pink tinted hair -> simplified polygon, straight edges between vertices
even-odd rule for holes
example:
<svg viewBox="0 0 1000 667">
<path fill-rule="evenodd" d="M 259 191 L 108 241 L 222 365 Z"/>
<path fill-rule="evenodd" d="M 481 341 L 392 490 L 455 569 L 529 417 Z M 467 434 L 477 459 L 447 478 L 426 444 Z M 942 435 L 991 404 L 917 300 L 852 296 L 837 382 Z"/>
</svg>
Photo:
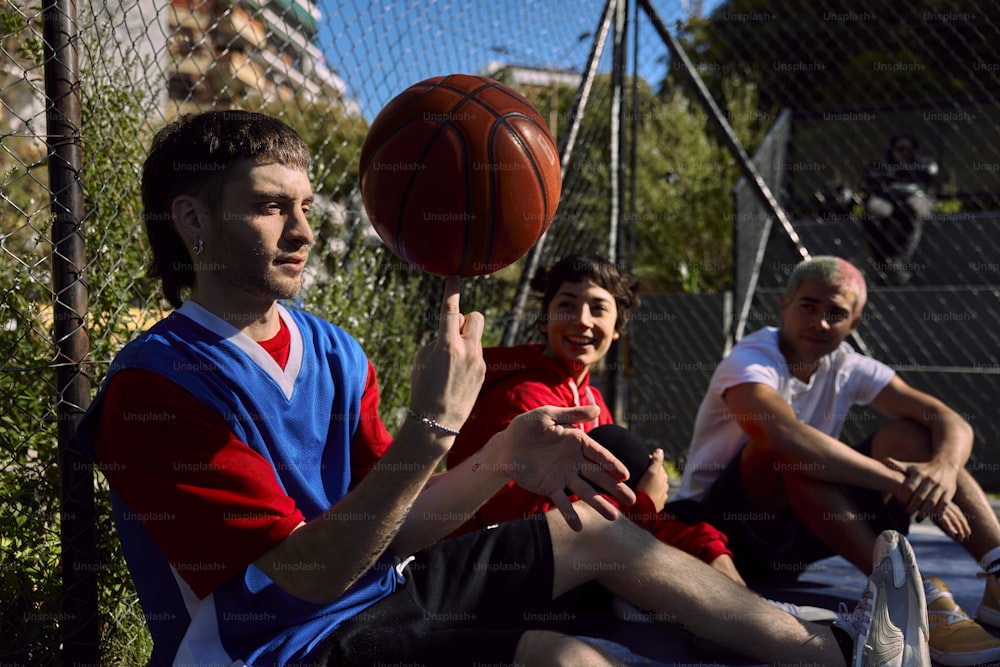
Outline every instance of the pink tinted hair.
<svg viewBox="0 0 1000 667">
<path fill-rule="evenodd" d="M 831 256 L 816 256 L 797 265 L 790 276 L 785 291 L 785 299 L 791 299 L 794 295 L 802 281 L 806 279 L 817 279 L 829 285 L 839 286 L 853 293 L 856 298 L 852 314 L 854 318 L 860 316 L 867 299 L 867 291 L 865 279 L 859 270 L 851 263 L 839 257 Z"/>
</svg>

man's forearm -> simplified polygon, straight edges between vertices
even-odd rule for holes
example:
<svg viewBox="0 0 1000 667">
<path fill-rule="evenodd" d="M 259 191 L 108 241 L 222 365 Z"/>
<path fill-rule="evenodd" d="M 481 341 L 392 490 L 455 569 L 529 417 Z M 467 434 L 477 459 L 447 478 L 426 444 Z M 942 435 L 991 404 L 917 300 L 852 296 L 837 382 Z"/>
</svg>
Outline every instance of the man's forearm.
<svg viewBox="0 0 1000 667">
<path fill-rule="evenodd" d="M 407 555 L 434 543 L 449 534 L 474 516 L 475 511 L 500 490 L 509 480 L 505 466 L 514 464 L 504 464 L 494 457 L 492 447 L 488 444 L 456 467 L 436 476 L 417 498 L 409 515 L 393 541 L 392 550 L 399 555 Z"/>
<path fill-rule="evenodd" d="M 800 420 L 787 401 L 772 388 L 758 383 L 747 383 L 732 387 L 726 394 L 726 399 L 741 428 L 753 442 L 768 451 L 777 470 L 779 466 L 787 466 L 787 471 L 825 481 L 858 486 L 885 493 L 894 491 L 904 479 L 903 474 L 872 458 Z"/>
<path fill-rule="evenodd" d="M 383 555 L 406 521 L 416 499 L 450 446 L 453 436 L 437 432 L 413 420 L 407 420 L 400 429 L 396 439 L 370 473 L 348 494 L 322 515 L 300 526 L 277 547 L 256 561 L 257 565 L 289 593 L 305 600 L 320 603 L 336 599 Z"/>
<path fill-rule="evenodd" d="M 774 436 L 781 461 L 776 461 L 775 466 L 788 465 L 789 470 L 825 481 L 848 484 L 887 493 L 892 492 L 905 478 L 903 474 L 837 440 L 806 424 L 798 422 L 794 427 L 780 432 Z"/>
</svg>

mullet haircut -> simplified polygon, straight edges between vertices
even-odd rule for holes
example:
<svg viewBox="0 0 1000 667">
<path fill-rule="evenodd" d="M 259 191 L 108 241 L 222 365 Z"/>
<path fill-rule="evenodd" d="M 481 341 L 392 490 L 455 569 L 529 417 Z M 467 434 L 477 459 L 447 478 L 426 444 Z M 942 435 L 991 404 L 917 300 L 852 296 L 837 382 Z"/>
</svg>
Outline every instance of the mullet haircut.
<svg viewBox="0 0 1000 667">
<path fill-rule="evenodd" d="M 298 133 L 282 121 L 259 113 L 237 110 L 223 110 L 183 116 L 156 132 L 143 168 L 141 187 L 144 224 L 152 251 L 147 273 L 152 277 L 161 279 L 164 295 L 174 309 L 183 304 L 182 291 L 193 287 L 195 275 L 189 251 L 176 230 L 172 217 L 172 203 L 177 196 L 188 195 L 202 199 L 214 214 L 230 169 L 235 163 L 250 159 L 262 164 L 279 164 L 295 169 L 308 170 L 311 160 L 308 147 Z"/>
</svg>

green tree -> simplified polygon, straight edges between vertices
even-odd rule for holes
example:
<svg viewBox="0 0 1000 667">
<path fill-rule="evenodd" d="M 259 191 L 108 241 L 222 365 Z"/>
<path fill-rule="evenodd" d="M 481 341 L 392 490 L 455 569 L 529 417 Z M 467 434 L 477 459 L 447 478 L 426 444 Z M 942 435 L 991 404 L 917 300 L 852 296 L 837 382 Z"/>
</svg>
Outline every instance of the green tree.
<svg viewBox="0 0 1000 667">
<path fill-rule="evenodd" d="M 731 191 L 742 174 L 733 155 L 720 141 L 703 108 L 688 96 L 683 88 L 675 88 L 650 100 L 648 109 L 641 114 L 637 146 L 638 160 L 635 215 L 636 241 L 635 271 L 640 277 L 660 289 L 681 289 L 689 292 L 720 291 L 731 287 L 733 205 Z M 767 118 L 758 111 L 756 89 L 752 83 L 733 77 L 724 81 L 720 106 L 728 110 L 726 118 L 744 149 L 751 154 L 765 131 Z"/>
<path fill-rule="evenodd" d="M 97 79 L 85 80 L 82 110 L 84 167 L 81 179 L 84 185 L 87 269 L 91 383 L 95 391 L 102 383 L 109 369 L 109 362 L 123 345 L 161 316 L 165 309 L 158 283 L 144 273 L 148 251 L 143 230 L 139 187 L 141 163 L 153 132 L 145 107 L 146 99 L 140 91 Z M 98 588 L 102 655 L 107 664 L 143 664 L 153 646 L 112 523 L 110 499 L 102 474 L 95 472 L 102 490 L 97 496 L 97 538 Z"/>
<path fill-rule="evenodd" d="M 732 155 L 720 141 L 705 112 L 684 86 L 666 85 L 656 95 L 646 81 L 639 81 L 635 105 L 631 99 L 632 82 L 626 83 L 628 108 L 625 121 L 630 143 L 634 120 L 637 128 L 634 145 L 637 155 L 635 172 L 626 176 L 636 180 L 634 210 L 635 245 L 634 272 L 653 290 L 715 291 L 728 288 L 731 282 L 732 206 L 731 191 L 741 173 Z M 589 104 L 582 115 L 580 135 L 564 174 L 562 201 L 550 234 L 554 234 L 552 256 L 572 251 L 595 251 L 606 253 L 610 210 L 610 77 L 600 75 L 595 81 Z M 742 146 L 751 154 L 773 118 L 758 109 L 756 84 L 735 75 L 722 79 L 719 103 Z M 544 117 L 548 117 L 549 96 L 544 94 L 531 98 Z M 574 90 L 568 87 L 560 96 L 560 108 L 570 109 Z M 626 212 L 631 201 L 625 197 Z"/>
<path fill-rule="evenodd" d="M 686 39 L 695 62 L 706 66 L 706 80 L 717 93 L 723 73 L 733 73 L 759 81 L 762 108 L 772 111 L 778 108 L 813 109 L 869 107 L 956 97 L 994 96 L 1000 93 L 1000 78 L 983 75 L 978 66 L 1000 63 L 1000 47 L 994 37 L 1000 14 L 1000 5 L 965 0 L 943 3 L 936 0 L 919 0 L 903 3 L 886 0 L 846 0 L 818 3 L 807 0 L 729 0 L 719 5 L 707 19 L 688 22 Z"/>
<path fill-rule="evenodd" d="M 0 416 L 0 657 L 11 664 L 51 664 L 53 647 L 58 645 L 62 618 L 60 614 L 59 547 L 58 469 L 53 463 L 56 456 L 56 417 L 51 410 L 56 401 L 50 368 L 53 353 L 50 300 L 51 288 L 48 234 L 50 223 L 45 152 L 41 141 L 29 135 L 28 124 L 41 119 L 24 118 L 27 112 L 38 107 L 38 77 L 27 75 L 41 60 L 40 21 L 3 2 L 0 6 L 0 86 L 5 92 L 5 105 L 17 99 L 18 107 L 2 119 L 0 162 L 0 234 L 3 240 L 0 265 L 0 400 L 4 407 Z"/>
</svg>

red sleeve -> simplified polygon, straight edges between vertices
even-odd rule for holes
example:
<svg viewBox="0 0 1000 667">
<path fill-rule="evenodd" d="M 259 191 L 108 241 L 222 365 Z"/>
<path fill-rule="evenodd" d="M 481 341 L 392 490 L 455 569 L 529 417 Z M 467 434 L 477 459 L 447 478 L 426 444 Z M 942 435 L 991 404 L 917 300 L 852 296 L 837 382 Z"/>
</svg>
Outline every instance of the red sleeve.
<svg viewBox="0 0 1000 667">
<path fill-rule="evenodd" d="M 656 523 L 660 520 L 660 516 L 657 512 L 655 504 L 649 494 L 641 489 L 635 489 L 636 501 L 632 506 L 621 507 L 621 503 L 610 497 L 609 500 L 625 513 L 634 522 L 648 530 L 652 530 Z"/>
<path fill-rule="evenodd" d="M 160 374 L 138 370 L 126 370 L 114 377 L 104 395 L 96 441 L 97 464 L 131 512 L 139 517 L 169 561 L 198 596 L 202 597 L 285 539 L 304 518 L 279 485 L 272 468 L 258 453 L 236 438 L 222 417 Z"/>
<path fill-rule="evenodd" d="M 733 556 L 732 551 L 727 547 L 728 539 L 725 534 L 706 522 L 687 524 L 666 513 L 661 512 L 658 519 L 648 528 L 660 541 L 675 547 L 692 555 L 709 564 L 720 556 L 725 555 Z"/>
<path fill-rule="evenodd" d="M 351 444 L 351 453 L 352 487 L 367 475 L 392 443 L 392 437 L 379 417 L 379 391 L 375 369 L 369 360 L 366 386 L 361 401 L 359 423 Z"/>
<path fill-rule="evenodd" d="M 547 405 L 562 406 L 565 402 L 542 383 L 534 382 L 523 382 L 512 384 L 503 384 L 482 392 L 477 399 L 469 418 L 462 427 L 447 457 L 447 468 L 453 468 L 482 448 L 492 436 L 506 428 L 514 418 L 524 412 Z"/>
</svg>

